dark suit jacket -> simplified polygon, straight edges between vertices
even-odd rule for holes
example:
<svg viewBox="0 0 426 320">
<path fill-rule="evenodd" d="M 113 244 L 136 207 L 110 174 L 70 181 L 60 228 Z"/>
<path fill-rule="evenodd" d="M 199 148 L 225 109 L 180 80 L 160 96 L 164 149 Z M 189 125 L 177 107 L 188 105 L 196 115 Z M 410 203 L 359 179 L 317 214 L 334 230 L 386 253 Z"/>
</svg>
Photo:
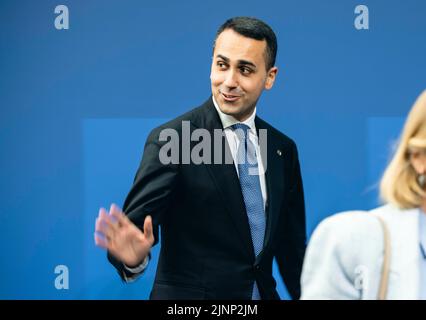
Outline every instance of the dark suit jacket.
<svg viewBox="0 0 426 320">
<path fill-rule="evenodd" d="M 153 130 L 147 139 L 141 163 L 136 175 L 133 186 L 125 201 L 123 210 L 138 227 L 143 229 L 143 221 L 147 214 L 152 216 L 156 242 L 161 228 L 161 250 L 154 284 L 150 299 L 251 299 L 253 283 L 257 281 L 262 299 L 279 299 L 272 273 L 272 258 L 276 257 L 282 277 L 291 296 L 297 299 L 300 295 L 300 277 L 305 248 L 306 232 L 303 188 L 296 145 L 292 140 L 259 118 L 255 118 L 256 129 L 267 129 L 267 160 L 266 181 L 268 198 L 266 210 L 266 231 L 263 251 L 255 258 L 246 210 L 237 173 L 234 164 L 177 164 L 163 165 L 159 160 L 159 150 L 166 142 L 158 141 L 161 129 L 174 128 L 182 138 L 182 121 L 190 121 L 190 130 L 205 128 L 213 134 L 213 129 L 223 129 L 220 118 L 210 97 L 203 105 Z M 122 277 L 127 271 L 120 262 L 109 256 L 110 261 L 115 265 Z M 224 136 L 222 151 L 229 146 Z M 192 142 L 192 146 L 199 142 Z"/>
</svg>

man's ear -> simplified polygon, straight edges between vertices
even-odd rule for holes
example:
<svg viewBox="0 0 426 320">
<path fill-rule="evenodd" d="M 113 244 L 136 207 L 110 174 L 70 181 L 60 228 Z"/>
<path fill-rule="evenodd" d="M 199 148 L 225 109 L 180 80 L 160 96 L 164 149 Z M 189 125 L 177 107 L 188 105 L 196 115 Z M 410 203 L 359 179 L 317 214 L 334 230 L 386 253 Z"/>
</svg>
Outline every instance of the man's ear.
<svg viewBox="0 0 426 320">
<path fill-rule="evenodd" d="M 277 67 L 273 67 L 271 68 L 270 68 L 267 74 L 267 77 L 265 82 L 265 86 L 264 86 L 266 90 L 270 90 L 273 86 L 278 70 L 278 68 Z"/>
</svg>

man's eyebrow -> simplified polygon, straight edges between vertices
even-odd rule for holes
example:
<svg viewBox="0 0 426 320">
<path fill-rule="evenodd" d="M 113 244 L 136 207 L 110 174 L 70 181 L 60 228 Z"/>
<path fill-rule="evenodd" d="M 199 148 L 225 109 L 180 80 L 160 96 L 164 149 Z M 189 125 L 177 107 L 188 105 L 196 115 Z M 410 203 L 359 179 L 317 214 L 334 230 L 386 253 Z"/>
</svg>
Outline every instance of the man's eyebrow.
<svg viewBox="0 0 426 320">
<path fill-rule="evenodd" d="M 220 58 L 226 62 L 229 62 L 230 61 L 229 58 L 226 57 L 220 54 L 216 54 L 218 55 L 215 57 Z"/>
<path fill-rule="evenodd" d="M 248 65 L 254 67 L 252 68 L 257 68 L 255 64 L 249 61 L 245 60 L 240 60 L 237 62 L 241 65 Z"/>
<path fill-rule="evenodd" d="M 245 60 L 238 60 L 238 64 L 241 65 L 248 65 L 254 67 L 252 68 L 257 68 L 257 67 L 253 62 Z M 219 53 L 216 57 L 221 59 L 228 63 L 229 63 L 230 59 L 220 54 Z"/>
</svg>

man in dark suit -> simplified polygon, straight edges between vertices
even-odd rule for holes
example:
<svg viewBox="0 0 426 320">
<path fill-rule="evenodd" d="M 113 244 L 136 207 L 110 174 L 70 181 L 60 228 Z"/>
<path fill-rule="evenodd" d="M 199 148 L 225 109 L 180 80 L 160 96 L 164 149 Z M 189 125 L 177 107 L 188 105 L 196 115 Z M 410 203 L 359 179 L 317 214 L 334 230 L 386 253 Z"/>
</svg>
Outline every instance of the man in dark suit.
<svg viewBox="0 0 426 320">
<path fill-rule="evenodd" d="M 142 273 L 149 261 L 151 248 L 158 240 L 159 226 L 161 226 L 161 249 L 155 281 L 150 299 L 279 299 L 272 273 L 273 257 L 277 259 L 280 272 L 293 299 L 300 297 L 300 278 L 306 238 L 303 188 L 296 145 L 292 140 L 256 116 L 256 105 L 263 90 L 272 88 L 277 72 L 275 61 L 277 46 L 275 34 L 269 26 L 256 18 L 238 17 L 227 20 L 218 30 L 215 41 L 211 71 L 212 96 L 201 106 L 153 130 L 147 139 L 141 163 L 136 175 L 133 186 L 125 201 L 123 211 L 113 204 L 109 213 L 102 209 L 96 222 L 95 237 L 96 244 L 108 250 L 108 257 L 126 282 Z M 190 148 L 182 147 L 187 142 Z"/>
</svg>

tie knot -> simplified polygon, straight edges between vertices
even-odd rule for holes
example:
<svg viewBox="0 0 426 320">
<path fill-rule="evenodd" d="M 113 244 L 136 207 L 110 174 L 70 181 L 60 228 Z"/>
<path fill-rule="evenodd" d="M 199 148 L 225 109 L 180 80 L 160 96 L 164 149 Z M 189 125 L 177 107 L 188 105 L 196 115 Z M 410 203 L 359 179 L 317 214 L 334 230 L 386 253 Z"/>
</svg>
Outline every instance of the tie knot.
<svg viewBox="0 0 426 320">
<path fill-rule="evenodd" d="M 244 140 L 248 138 L 248 132 L 250 129 L 251 128 L 247 125 L 242 123 L 237 123 L 231 126 L 231 127 L 239 139 L 240 140 Z"/>
</svg>

